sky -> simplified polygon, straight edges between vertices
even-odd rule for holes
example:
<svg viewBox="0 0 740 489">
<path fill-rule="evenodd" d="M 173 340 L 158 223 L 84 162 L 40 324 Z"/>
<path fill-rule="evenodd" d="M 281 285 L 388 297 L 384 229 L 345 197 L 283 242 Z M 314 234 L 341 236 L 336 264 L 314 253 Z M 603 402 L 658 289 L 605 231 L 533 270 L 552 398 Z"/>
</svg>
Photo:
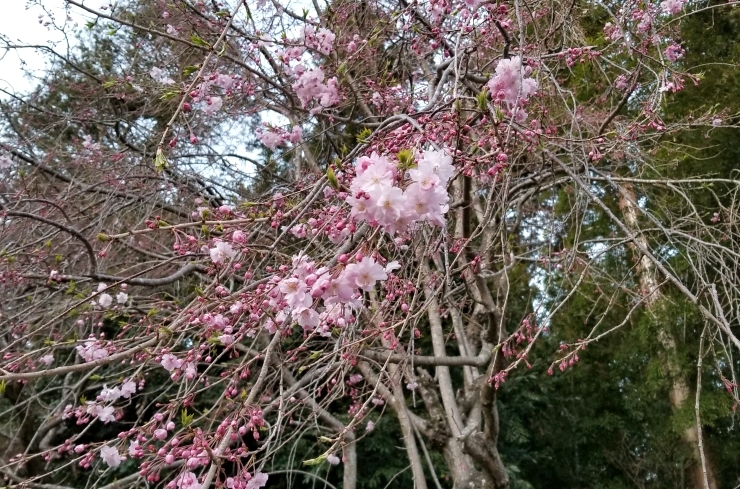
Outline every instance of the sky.
<svg viewBox="0 0 740 489">
<path fill-rule="evenodd" d="M 2 11 L 0 15 L 0 33 L 13 43 L 23 44 L 44 45 L 55 44 L 58 50 L 65 52 L 67 48 L 67 43 L 62 33 L 51 25 L 43 25 L 50 21 L 51 14 L 56 24 L 61 25 L 65 23 L 67 16 L 64 7 L 64 0 L 39 0 L 35 2 L 29 2 L 25 0 L 0 0 Z M 32 82 L 24 77 L 21 69 L 24 62 L 26 67 L 36 71 L 42 71 L 45 66 L 42 54 L 33 49 L 7 50 L 0 48 L 0 88 L 16 92 L 22 92 L 31 88 Z M 73 14 L 72 20 L 68 26 L 78 23 L 83 27 L 85 20 L 77 14 Z M 89 2 L 92 6 L 97 6 L 103 2 L 97 1 Z M 8 95 L 0 94 L 3 98 Z"/>
</svg>

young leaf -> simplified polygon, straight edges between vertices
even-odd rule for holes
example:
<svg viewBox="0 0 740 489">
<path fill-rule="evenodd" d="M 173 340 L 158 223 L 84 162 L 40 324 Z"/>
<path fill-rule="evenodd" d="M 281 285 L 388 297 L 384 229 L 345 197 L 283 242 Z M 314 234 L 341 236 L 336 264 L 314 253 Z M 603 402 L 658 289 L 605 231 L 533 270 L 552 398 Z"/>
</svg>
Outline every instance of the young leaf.
<svg viewBox="0 0 740 489">
<path fill-rule="evenodd" d="M 201 47 L 209 48 L 211 47 L 209 43 L 196 34 L 193 34 L 190 39 L 192 43 L 197 45 Z"/>
<path fill-rule="evenodd" d="M 326 452 L 318 457 L 313 459 L 305 460 L 303 461 L 303 465 L 310 466 L 318 465 L 320 464 L 327 459 L 328 455 Z"/>
<path fill-rule="evenodd" d="M 333 188 L 337 190 L 340 188 L 339 182 L 332 168 L 330 166 L 327 171 L 327 176 L 329 183 L 332 187 Z"/>
<path fill-rule="evenodd" d="M 168 163 L 165 157 L 161 148 L 158 148 L 156 154 L 154 164 L 155 162 L 155 168 L 159 174 L 168 167 Z"/>
</svg>

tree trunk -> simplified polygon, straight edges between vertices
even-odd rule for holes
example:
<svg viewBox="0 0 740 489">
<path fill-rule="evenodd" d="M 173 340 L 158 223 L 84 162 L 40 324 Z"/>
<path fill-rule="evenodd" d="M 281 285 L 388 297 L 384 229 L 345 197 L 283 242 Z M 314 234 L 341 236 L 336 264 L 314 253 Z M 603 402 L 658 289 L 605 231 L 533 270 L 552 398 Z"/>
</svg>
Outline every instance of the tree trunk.
<svg viewBox="0 0 740 489">
<path fill-rule="evenodd" d="M 685 407 L 690 395 L 690 390 L 688 380 L 677 360 L 677 342 L 671 333 L 664 328 L 659 328 L 657 338 L 665 353 L 665 360 L 664 369 L 671 382 L 670 393 L 670 400 L 673 410 L 677 411 Z M 689 469 L 692 486 L 696 489 L 717 489 L 717 485 L 706 446 L 703 447 L 704 458 L 699 445 L 699 430 L 697 424 L 693 423 L 683 431 L 682 438 L 685 444 L 690 448 L 693 460 Z M 657 308 L 663 295 L 659 288 L 654 265 L 647 256 L 641 255 L 637 267 L 641 292 L 648 312 L 653 319 L 657 318 Z M 626 226 L 633 231 L 635 238 L 641 248 L 647 249 L 648 245 L 646 237 L 639 231 L 637 199 L 633 185 L 628 182 L 623 182 L 619 189 L 619 207 L 622 212 Z M 637 254 L 639 252 L 633 244 L 632 248 Z"/>
</svg>

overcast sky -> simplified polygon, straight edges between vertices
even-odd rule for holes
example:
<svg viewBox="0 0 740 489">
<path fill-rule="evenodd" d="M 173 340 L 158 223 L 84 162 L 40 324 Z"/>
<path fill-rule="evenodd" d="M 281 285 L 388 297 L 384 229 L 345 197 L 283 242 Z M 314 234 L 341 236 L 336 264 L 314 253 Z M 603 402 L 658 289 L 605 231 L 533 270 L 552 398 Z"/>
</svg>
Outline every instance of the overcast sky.
<svg viewBox="0 0 740 489">
<path fill-rule="evenodd" d="M 44 44 L 57 43 L 57 48 L 63 52 L 67 50 L 62 33 L 50 26 L 43 25 L 50 20 L 49 14 L 53 15 L 55 22 L 59 25 L 64 24 L 67 16 L 64 7 L 64 0 L 39 0 L 43 7 L 34 3 L 30 3 L 25 0 L 0 0 L 2 7 L 0 14 L 0 33 L 13 42 L 21 44 Z M 21 71 L 22 62 L 28 68 L 39 71 L 44 69 L 43 56 L 34 49 L 0 51 L 0 88 L 21 91 L 27 90 L 32 84 L 29 80 L 25 79 Z M 75 14 L 69 26 L 76 22 L 83 26 L 85 20 Z M 95 8 L 103 2 L 97 0 L 88 3 Z"/>
</svg>

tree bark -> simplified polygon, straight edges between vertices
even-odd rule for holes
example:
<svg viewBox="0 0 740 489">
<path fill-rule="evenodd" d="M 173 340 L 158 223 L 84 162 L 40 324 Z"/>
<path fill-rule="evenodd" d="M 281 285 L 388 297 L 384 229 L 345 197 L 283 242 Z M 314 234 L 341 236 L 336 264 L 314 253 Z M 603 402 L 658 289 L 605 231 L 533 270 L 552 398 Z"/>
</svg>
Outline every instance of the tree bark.
<svg viewBox="0 0 740 489">
<path fill-rule="evenodd" d="M 400 384 L 393 381 L 392 390 L 385 389 L 378 376 L 366 362 L 361 361 L 357 363 L 357 367 L 360 371 L 367 382 L 378 387 L 378 389 L 391 407 L 395 411 L 401 430 L 402 436 L 412 471 L 414 483 L 414 489 L 427 489 L 426 481 L 421 458 L 416 442 L 411 420 L 406 406 L 406 402 Z"/>
<path fill-rule="evenodd" d="M 688 379 L 677 360 L 677 342 L 673 335 L 664 328 L 658 327 L 657 338 L 665 353 L 665 371 L 670 379 L 670 401 L 673 409 L 677 411 L 685 407 L 690 395 L 690 389 Z M 692 452 L 692 463 L 689 469 L 692 486 L 696 489 L 718 489 L 706 444 L 700 449 L 699 438 L 699 426 L 694 423 L 683 430 L 682 439 Z M 663 295 L 659 288 L 654 264 L 647 256 L 640 254 L 637 266 L 640 288 L 648 314 L 657 321 L 657 308 Z M 633 232 L 638 245 L 647 250 L 648 244 L 646 237 L 639 230 L 637 199 L 633 184 L 624 181 L 619 188 L 619 204 L 626 226 Z M 635 253 L 640 253 L 633 243 L 632 248 Z"/>
</svg>

